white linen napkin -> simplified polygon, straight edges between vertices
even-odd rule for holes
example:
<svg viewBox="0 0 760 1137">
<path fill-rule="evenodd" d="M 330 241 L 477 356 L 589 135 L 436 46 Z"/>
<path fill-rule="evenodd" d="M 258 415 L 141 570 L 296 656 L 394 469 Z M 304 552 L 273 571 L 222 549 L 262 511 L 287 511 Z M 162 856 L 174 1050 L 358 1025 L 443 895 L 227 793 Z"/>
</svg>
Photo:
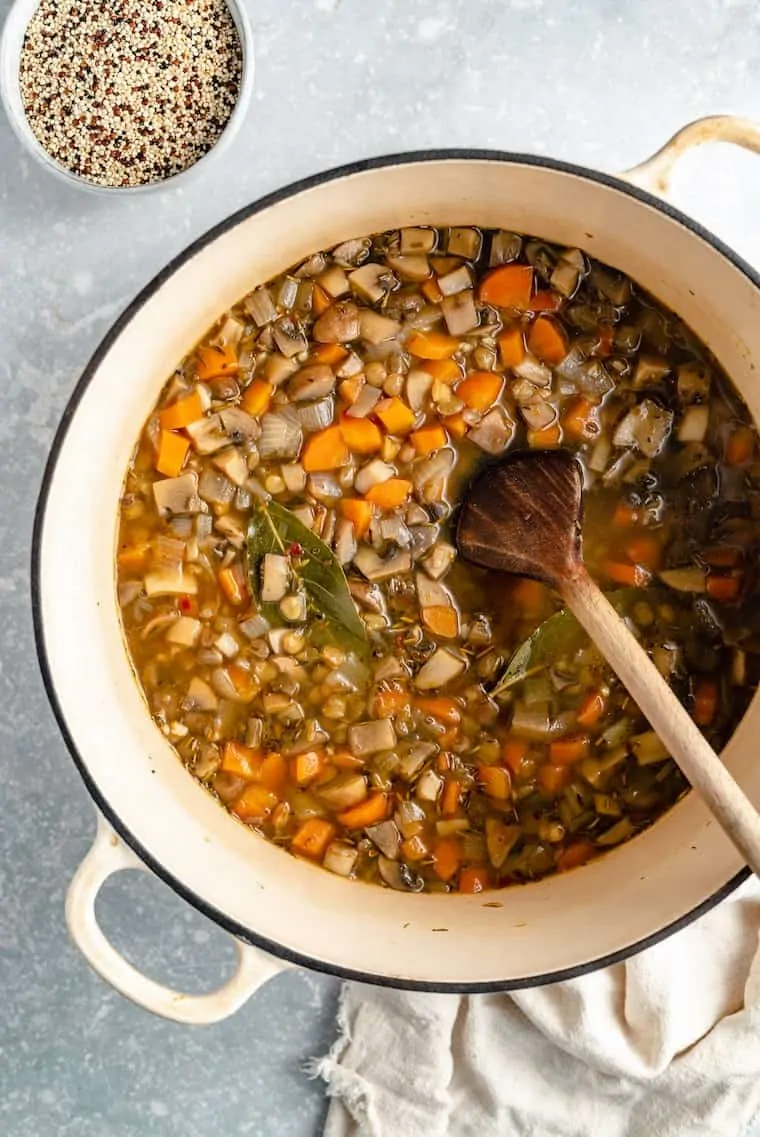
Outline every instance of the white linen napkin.
<svg viewBox="0 0 760 1137">
<path fill-rule="evenodd" d="M 625 962 L 575 980 L 507 995 L 454 996 L 417 994 L 347 983 L 343 991 L 339 1015 L 340 1038 L 329 1055 L 312 1064 L 312 1072 L 325 1080 L 331 1100 L 324 1137 L 737 1137 L 760 1118 L 760 884 L 753 878 L 718 907 L 676 935 Z"/>
</svg>

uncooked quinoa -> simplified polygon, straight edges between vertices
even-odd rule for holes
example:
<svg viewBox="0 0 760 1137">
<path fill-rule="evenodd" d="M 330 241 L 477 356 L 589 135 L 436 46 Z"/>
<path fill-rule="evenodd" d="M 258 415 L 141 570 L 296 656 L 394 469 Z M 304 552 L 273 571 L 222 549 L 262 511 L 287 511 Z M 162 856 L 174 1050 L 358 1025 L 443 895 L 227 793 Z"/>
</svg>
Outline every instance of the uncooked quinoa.
<svg viewBox="0 0 760 1137">
<path fill-rule="evenodd" d="M 217 142 L 235 106 L 241 82 L 242 52 L 237 30 L 225 0 L 43 0 L 28 26 L 21 55 L 20 84 L 29 125 L 40 143 L 52 157 L 75 174 L 97 184 L 114 187 L 139 185 L 167 179 L 198 161 Z"/>
</svg>

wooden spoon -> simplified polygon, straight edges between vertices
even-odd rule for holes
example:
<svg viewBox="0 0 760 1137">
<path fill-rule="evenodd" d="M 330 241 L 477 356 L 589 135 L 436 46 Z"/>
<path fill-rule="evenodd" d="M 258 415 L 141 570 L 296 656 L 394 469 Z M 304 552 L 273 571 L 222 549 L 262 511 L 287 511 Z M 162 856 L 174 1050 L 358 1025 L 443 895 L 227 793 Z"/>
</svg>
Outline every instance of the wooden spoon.
<svg viewBox="0 0 760 1137">
<path fill-rule="evenodd" d="M 581 552 L 582 472 L 579 463 L 567 450 L 519 452 L 488 468 L 467 490 L 458 523 L 457 544 L 465 559 L 482 567 L 538 579 L 555 588 L 617 674 L 684 773 L 753 871 L 760 876 L 760 815 L 717 756 L 646 653 L 586 571 Z"/>
</svg>

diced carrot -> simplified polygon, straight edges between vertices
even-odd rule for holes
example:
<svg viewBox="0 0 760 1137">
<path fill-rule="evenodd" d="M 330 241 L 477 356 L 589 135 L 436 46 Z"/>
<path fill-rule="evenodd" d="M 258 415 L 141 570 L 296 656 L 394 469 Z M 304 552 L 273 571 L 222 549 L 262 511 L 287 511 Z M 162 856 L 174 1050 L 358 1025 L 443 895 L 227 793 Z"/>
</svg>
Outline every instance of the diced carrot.
<svg viewBox="0 0 760 1137">
<path fill-rule="evenodd" d="M 503 740 L 501 748 L 501 755 L 502 759 L 514 774 L 518 774 L 524 762 L 528 756 L 529 748 L 527 741 L 517 738 L 508 737 Z"/>
<path fill-rule="evenodd" d="M 220 768 L 223 772 L 228 773 L 250 780 L 257 780 L 263 763 L 263 756 L 261 751 L 233 741 L 227 741 L 224 746 Z"/>
<path fill-rule="evenodd" d="M 227 674 L 239 698 L 243 702 L 249 702 L 258 694 L 259 686 L 256 680 L 249 670 L 235 663 L 229 663 L 226 668 Z"/>
<path fill-rule="evenodd" d="M 538 290 L 532 297 L 528 306 L 529 310 L 533 312 L 544 311 L 556 311 L 561 307 L 563 298 L 559 294 L 549 290 Z"/>
<path fill-rule="evenodd" d="M 309 437 L 304 446 L 301 458 L 304 469 L 308 472 L 317 472 L 333 470 L 348 464 L 350 457 L 349 451 L 343 439 L 340 427 L 335 425 L 316 432 Z"/>
<path fill-rule="evenodd" d="M 462 845 L 460 839 L 456 837 L 443 837 L 436 842 L 433 852 L 433 867 L 436 874 L 442 881 L 447 882 L 455 876 L 461 864 L 462 858 Z"/>
<path fill-rule="evenodd" d="M 446 774 L 452 768 L 451 757 L 447 751 L 443 750 L 435 756 L 435 768 L 437 773 Z M 440 736 L 439 740 L 442 746 L 447 744 L 444 741 L 444 736 Z M 450 732 L 446 732 L 447 736 Z"/>
<path fill-rule="evenodd" d="M 582 703 L 577 716 L 577 722 L 579 726 L 587 728 L 594 726 L 600 721 L 604 714 L 606 709 L 606 697 L 599 691 L 591 691 L 585 698 Z"/>
<path fill-rule="evenodd" d="M 700 675 L 693 680 L 693 705 L 692 716 L 696 724 L 700 726 L 709 726 L 716 714 L 718 706 L 718 684 L 714 679 Z"/>
<path fill-rule="evenodd" d="M 449 818 L 455 816 L 458 811 L 461 797 L 462 787 L 460 782 L 453 778 L 447 778 L 445 781 L 440 803 L 440 809 L 441 815 L 445 818 Z"/>
<path fill-rule="evenodd" d="M 316 362 L 333 366 L 340 363 L 347 357 L 348 353 L 347 349 L 340 344 L 334 343 L 318 344 L 313 350 L 310 357 Z"/>
<path fill-rule="evenodd" d="M 486 411 L 490 409 L 498 398 L 503 386 L 503 376 L 493 372 L 477 371 L 469 374 L 456 388 L 456 396 L 464 402 L 469 408 L 481 411 Z"/>
<path fill-rule="evenodd" d="M 167 430 L 176 430 L 181 429 L 203 417 L 204 411 L 200 396 L 197 390 L 159 411 L 159 420 L 161 427 Z"/>
<path fill-rule="evenodd" d="M 562 850 L 557 859 L 557 870 L 561 872 L 570 870 L 584 864 L 594 857 L 597 849 L 587 840 L 577 840 Z"/>
<path fill-rule="evenodd" d="M 262 820 L 269 816 L 278 803 L 278 799 L 275 794 L 261 785 L 253 783 L 246 786 L 230 808 L 232 812 L 244 821 L 253 820 Z"/>
<path fill-rule="evenodd" d="M 202 381 L 208 381 L 217 377 L 236 373 L 239 367 L 237 352 L 233 346 L 214 346 L 206 345 L 198 348 L 196 352 L 196 374 L 198 379 Z"/>
<path fill-rule="evenodd" d="M 627 540 L 624 545 L 625 552 L 632 562 L 653 571 L 659 570 L 662 560 L 662 532 L 645 531 L 633 534 Z"/>
<path fill-rule="evenodd" d="M 612 516 L 612 524 L 618 527 L 628 527 L 637 524 L 640 519 L 640 511 L 626 502 L 618 502 Z"/>
<path fill-rule="evenodd" d="M 291 760 L 291 777 L 300 785 L 307 785 L 321 774 L 326 763 L 324 751 L 315 749 L 301 753 Z"/>
<path fill-rule="evenodd" d="M 555 741 L 550 744 L 549 753 L 551 764 L 557 767 L 571 765 L 588 756 L 589 750 L 589 738 L 585 735 L 576 735 Z"/>
<path fill-rule="evenodd" d="M 422 283 L 421 288 L 422 293 L 431 304 L 438 304 L 443 298 L 443 294 L 441 291 L 436 278 L 432 277 Z"/>
<path fill-rule="evenodd" d="M 538 771 L 538 781 L 540 786 L 547 794 L 555 796 L 569 783 L 571 775 L 571 771 L 569 766 L 558 766 L 546 764 L 540 767 Z"/>
<path fill-rule="evenodd" d="M 512 327 L 505 330 L 497 339 L 502 365 L 506 368 L 513 369 L 523 362 L 525 355 L 525 347 L 522 329 L 518 327 Z"/>
<path fill-rule="evenodd" d="M 630 587 L 643 587 L 651 580 L 651 573 L 640 565 L 631 565 L 620 562 L 606 561 L 600 567 L 600 571 L 609 579 L 623 586 Z"/>
<path fill-rule="evenodd" d="M 180 474 L 187 456 L 190 444 L 187 439 L 166 429 L 162 429 L 160 434 L 159 447 L 155 465 L 158 472 L 168 477 L 175 477 Z"/>
<path fill-rule="evenodd" d="M 724 576 L 710 574 L 706 583 L 706 591 L 709 596 L 720 603 L 734 603 L 739 599 L 742 589 L 743 580 L 742 575 Z"/>
<path fill-rule="evenodd" d="M 462 716 L 462 709 L 460 703 L 452 697 L 440 695 L 442 696 L 418 696 L 414 699 L 413 706 L 424 715 L 451 727 L 460 725 Z"/>
<path fill-rule="evenodd" d="M 448 358 L 436 360 L 428 360 L 422 364 L 421 369 L 425 371 L 432 376 L 434 380 L 451 385 L 460 379 L 462 374 L 460 367 L 454 360 Z"/>
<path fill-rule="evenodd" d="M 755 433 L 749 426 L 738 426 L 728 438 L 725 447 L 725 459 L 731 465 L 745 465 L 753 458 L 755 450 Z"/>
<path fill-rule="evenodd" d="M 409 705 L 409 693 L 401 686 L 376 690 L 372 703 L 372 717 L 377 718 L 386 718 L 394 716 L 404 710 Z"/>
<path fill-rule="evenodd" d="M 230 566 L 221 570 L 217 575 L 217 580 L 220 587 L 229 601 L 234 606 L 239 607 L 248 602 L 250 596 L 245 579 L 242 572 L 242 567 Z"/>
<path fill-rule="evenodd" d="M 364 765 L 364 760 L 355 756 L 349 750 L 340 750 L 330 756 L 330 764 L 341 770 L 348 770 L 352 771 L 362 769 Z"/>
<path fill-rule="evenodd" d="M 511 779 L 509 771 L 504 767 L 478 764 L 477 768 L 478 774 L 478 780 L 487 796 L 499 800 L 506 800 L 510 797 L 511 787 Z"/>
<path fill-rule="evenodd" d="M 258 776 L 258 782 L 267 789 L 277 794 L 281 793 L 285 787 L 288 775 L 287 761 L 280 753 L 269 753 L 264 758 Z"/>
<path fill-rule="evenodd" d="M 370 488 L 365 495 L 365 500 L 377 506 L 382 510 L 393 510 L 405 502 L 411 493 L 412 483 L 400 478 L 391 478 Z"/>
<path fill-rule="evenodd" d="M 523 577 L 516 580 L 511 589 L 511 601 L 522 610 L 521 614 L 527 617 L 533 617 L 541 615 L 546 610 L 549 593 L 547 586 L 540 582 L 527 577 Z"/>
<path fill-rule="evenodd" d="M 426 859 L 430 856 L 430 849 L 422 836 L 418 834 L 414 834 L 402 842 L 400 847 L 401 855 L 405 861 L 417 862 Z"/>
<path fill-rule="evenodd" d="M 560 426 L 557 422 L 553 422 L 540 430 L 530 430 L 526 432 L 527 442 L 530 447 L 536 449 L 549 449 L 556 448 L 560 443 L 562 434 Z"/>
<path fill-rule="evenodd" d="M 122 572 L 127 574 L 140 572 L 145 569 L 151 553 L 151 546 L 149 542 L 144 542 L 122 549 L 118 552 L 117 559 L 118 565 Z"/>
<path fill-rule="evenodd" d="M 321 859 L 330 843 L 336 834 L 336 829 L 331 823 L 322 818 L 316 817 L 311 817 L 303 822 L 292 838 L 290 846 L 292 852 L 313 859 Z"/>
<path fill-rule="evenodd" d="M 357 418 L 344 415 L 340 421 L 340 430 L 343 440 L 351 452 L 362 455 L 372 454 L 381 449 L 383 442 L 383 436 L 378 426 L 368 418 Z"/>
<path fill-rule="evenodd" d="M 495 269 L 484 278 L 479 288 L 479 299 L 483 302 L 501 307 L 525 310 L 530 306 L 533 283 L 533 267 L 516 264 L 508 264 Z"/>
<path fill-rule="evenodd" d="M 736 546 L 721 546 L 703 550 L 700 553 L 700 559 L 706 564 L 712 567 L 721 568 L 733 568 L 737 566 L 743 558 L 742 549 Z"/>
<path fill-rule="evenodd" d="M 490 876 L 488 868 L 484 866 L 469 866 L 462 869 L 459 878 L 458 889 L 460 893 L 477 894 L 490 889 Z"/>
<path fill-rule="evenodd" d="M 578 396 L 570 401 L 562 414 L 562 426 L 565 437 L 581 442 L 588 441 L 594 438 L 599 434 L 600 428 L 598 420 L 598 407 L 588 399 Z"/>
<path fill-rule="evenodd" d="M 418 455 L 427 456 L 447 445 L 448 439 L 445 429 L 441 426 L 429 425 L 413 432 L 409 435 L 409 439 Z"/>
<path fill-rule="evenodd" d="M 391 801 L 390 795 L 385 792 L 378 792 L 370 795 L 361 803 L 339 814 L 337 820 L 347 829 L 361 829 L 384 820 L 387 816 L 390 809 Z"/>
<path fill-rule="evenodd" d="M 364 537 L 370 525 L 374 511 L 372 503 L 363 499 L 348 499 L 340 499 L 339 506 L 341 513 L 353 522 L 355 536 L 360 540 Z"/>
<path fill-rule="evenodd" d="M 460 341 L 457 337 L 437 332 L 416 332 L 406 341 L 406 349 L 412 354 L 423 360 L 444 360 L 450 358 L 459 347 Z"/>
<path fill-rule="evenodd" d="M 244 391 L 241 401 L 241 408 L 252 416 L 261 416 L 268 410 L 274 391 L 274 387 L 263 379 L 254 379 Z"/>
<path fill-rule="evenodd" d="M 527 348 L 540 360 L 549 364 L 559 364 L 567 354 L 569 347 L 567 336 L 562 327 L 553 318 L 545 316 L 539 316 L 530 327 L 527 337 Z"/>
<path fill-rule="evenodd" d="M 447 416 L 441 420 L 448 433 L 456 439 L 461 440 L 466 434 L 468 429 L 468 425 L 462 413 L 460 412 L 453 415 Z"/>
<path fill-rule="evenodd" d="M 331 306 L 333 299 L 321 285 L 315 282 L 312 293 L 312 313 L 317 317 L 321 315 Z"/>
<path fill-rule="evenodd" d="M 364 385 L 364 381 L 363 376 L 359 375 L 342 380 L 338 387 L 338 392 L 341 399 L 350 406 L 356 401 Z"/>
<path fill-rule="evenodd" d="M 391 434 L 406 434 L 414 427 L 415 415 L 409 406 L 396 396 L 378 402 L 373 413 L 380 421 L 386 430 Z"/>
</svg>

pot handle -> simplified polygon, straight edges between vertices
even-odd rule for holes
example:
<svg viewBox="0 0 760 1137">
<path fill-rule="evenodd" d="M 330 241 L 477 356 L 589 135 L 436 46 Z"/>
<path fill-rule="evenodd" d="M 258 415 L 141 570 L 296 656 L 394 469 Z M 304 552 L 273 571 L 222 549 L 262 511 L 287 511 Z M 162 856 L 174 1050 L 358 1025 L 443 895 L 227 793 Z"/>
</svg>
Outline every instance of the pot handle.
<svg viewBox="0 0 760 1137">
<path fill-rule="evenodd" d="M 288 966 L 258 949 L 233 938 L 237 954 L 235 973 L 217 990 L 201 995 L 183 994 L 145 976 L 124 958 L 105 937 L 96 919 L 95 903 L 98 892 L 111 874 L 127 869 L 150 870 L 123 842 L 99 813 L 96 838 L 70 883 L 66 899 L 66 921 L 73 940 L 90 965 L 104 980 L 137 1005 L 167 1019 L 183 1024 L 204 1025 L 220 1021 L 234 1013 L 269 979 Z"/>
<path fill-rule="evenodd" d="M 760 155 L 760 126 L 747 119 L 730 115 L 707 116 L 688 124 L 678 131 L 651 157 L 621 174 L 622 179 L 662 197 L 668 195 L 670 177 L 674 167 L 683 155 L 692 148 L 708 143 L 723 142 L 733 144 Z"/>
</svg>

